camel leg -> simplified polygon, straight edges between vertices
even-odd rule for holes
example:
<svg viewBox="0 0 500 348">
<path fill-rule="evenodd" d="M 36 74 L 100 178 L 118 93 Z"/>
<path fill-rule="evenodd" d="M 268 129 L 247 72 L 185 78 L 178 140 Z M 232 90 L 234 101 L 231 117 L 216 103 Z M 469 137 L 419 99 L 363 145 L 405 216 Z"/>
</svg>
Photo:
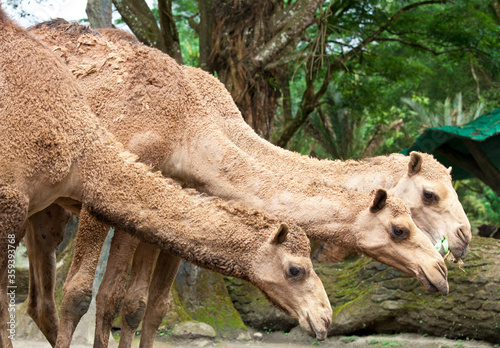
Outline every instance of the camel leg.
<svg viewBox="0 0 500 348">
<path fill-rule="evenodd" d="M 5 348 L 12 347 L 12 343 L 10 337 L 15 339 L 15 290 L 15 261 L 14 256 L 15 250 L 19 242 L 24 236 L 29 204 L 28 199 L 17 190 L 5 185 L 0 185 L 0 346 Z"/>
<path fill-rule="evenodd" d="M 70 217 L 70 213 L 58 205 L 54 204 L 44 210 L 35 214 L 29 218 L 25 239 L 29 262 L 29 290 L 28 297 L 27 312 L 35 322 L 52 346 L 56 344 L 57 333 L 59 325 L 59 320 L 53 294 L 54 294 L 56 271 L 56 263 L 55 250 L 64 238 L 65 226 Z"/>
<path fill-rule="evenodd" d="M 63 299 L 60 310 L 60 325 L 57 338 L 56 347 L 62 348 L 70 346 L 72 336 L 77 325 L 81 318 L 88 310 L 92 297 L 92 287 L 96 269 L 103 244 L 109 230 L 109 226 L 94 219 L 84 206 L 81 211 L 78 229 L 76 239 L 73 260 L 63 288 Z"/>
<path fill-rule="evenodd" d="M 96 297 L 96 327 L 94 344 L 94 348 L 107 347 L 113 320 L 118 315 L 121 303 L 123 299 L 127 282 L 128 267 L 138 244 L 139 240 L 120 230 L 115 230 L 111 245 L 106 269 Z"/>
<path fill-rule="evenodd" d="M 155 268 L 150 285 L 147 306 L 142 325 L 141 335 L 140 348 L 153 347 L 153 343 L 156 336 L 157 330 L 161 323 L 169 307 L 169 293 L 175 279 L 181 260 L 182 259 L 165 252 L 160 252 Z"/>
<path fill-rule="evenodd" d="M 119 347 L 130 347 L 136 331 L 143 317 L 147 302 L 148 289 L 155 262 L 158 256 L 159 250 L 155 247 L 141 242 L 137 248 L 135 253 L 128 286 L 122 310 L 122 323 Z"/>
</svg>

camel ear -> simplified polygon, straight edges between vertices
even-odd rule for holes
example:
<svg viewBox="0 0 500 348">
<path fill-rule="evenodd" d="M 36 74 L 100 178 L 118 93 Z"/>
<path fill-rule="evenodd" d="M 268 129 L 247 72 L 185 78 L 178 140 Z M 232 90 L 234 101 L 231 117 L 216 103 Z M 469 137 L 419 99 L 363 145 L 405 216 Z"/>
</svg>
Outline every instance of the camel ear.
<svg viewBox="0 0 500 348">
<path fill-rule="evenodd" d="M 450 174 L 451 175 L 452 170 L 452 166 L 448 167 L 447 171 L 449 175 Z"/>
<path fill-rule="evenodd" d="M 408 167 L 408 176 L 412 176 L 418 173 L 421 169 L 422 164 L 423 160 L 421 155 L 419 153 L 415 152 L 411 152 L 410 155 L 410 161 Z"/>
<path fill-rule="evenodd" d="M 285 223 L 281 223 L 274 235 L 272 239 L 274 244 L 280 244 L 284 242 L 286 240 L 289 229 L 288 225 Z"/>
<path fill-rule="evenodd" d="M 387 196 L 387 192 L 383 189 L 378 189 L 375 194 L 375 196 L 372 204 L 370 208 L 370 212 L 372 213 L 376 213 L 383 209 L 386 203 Z"/>
</svg>

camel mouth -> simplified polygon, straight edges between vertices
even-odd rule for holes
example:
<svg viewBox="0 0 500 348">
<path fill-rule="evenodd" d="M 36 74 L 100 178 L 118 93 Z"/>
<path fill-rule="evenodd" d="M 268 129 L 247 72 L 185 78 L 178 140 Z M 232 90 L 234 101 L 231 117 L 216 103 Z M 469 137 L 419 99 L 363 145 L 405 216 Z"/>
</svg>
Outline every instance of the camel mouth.
<svg viewBox="0 0 500 348">
<path fill-rule="evenodd" d="M 430 278 L 425 269 L 419 266 L 420 271 L 417 277 L 418 281 L 423 285 L 426 290 L 431 293 L 439 292 L 443 295 L 448 295 L 449 291 L 449 286 L 447 280 L 447 271 L 439 263 L 436 268 L 436 272 L 432 272 L 437 274 L 438 272 L 439 276 Z"/>
<path fill-rule="evenodd" d="M 307 314 L 307 320 L 312 332 L 317 337 L 315 338 L 319 341 L 322 341 L 326 339 L 327 337 L 329 323 L 325 322 L 325 328 L 320 330 L 316 328 L 308 312 Z M 324 319 L 321 320 L 325 321 Z"/>
<path fill-rule="evenodd" d="M 455 263 L 459 262 L 459 260 L 464 260 L 466 257 L 468 250 L 468 248 L 466 247 L 462 247 L 460 248 L 450 248 L 451 254 L 453 255 L 452 262 Z"/>
<path fill-rule="evenodd" d="M 460 245 L 456 246 L 454 245 L 450 245 L 450 250 L 453 255 L 455 259 L 454 262 L 458 262 L 458 260 L 462 260 L 465 259 L 468 251 L 468 246 L 470 243 L 470 239 L 469 237 L 468 239 L 466 234 L 462 228 L 458 228 L 456 233 L 459 241 L 461 242 Z"/>
</svg>

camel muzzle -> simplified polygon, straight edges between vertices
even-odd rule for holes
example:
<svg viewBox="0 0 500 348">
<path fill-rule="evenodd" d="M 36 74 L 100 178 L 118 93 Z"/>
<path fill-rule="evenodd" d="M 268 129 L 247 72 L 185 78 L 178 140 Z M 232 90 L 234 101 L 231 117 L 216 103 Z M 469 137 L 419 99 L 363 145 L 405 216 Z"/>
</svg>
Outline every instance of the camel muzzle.
<svg viewBox="0 0 500 348">
<path fill-rule="evenodd" d="M 439 292 L 443 295 L 448 295 L 449 291 L 449 286 L 447 280 L 447 272 L 446 267 L 438 263 L 437 267 L 435 267 L 435 273 L 433 277 L 429 276 L 425 269 L 419 266 L 421 272 L 417 276 L 417 278 L 427 291 L 431 293 Z M 436 275 L 439 274 L 439 276 Z"/>
<path fill-rule="evenodd" d="M 468 251 L 468 246 L 470 243 L 471 239 L 464 230 L 464 228 L 458 228 L 456 232 L 459 241 L 459 245 L 458 246 L 454 245 L 450 245 L 450 249 L 452 253 L 455 258 L 454 262 L 458 262 L 458 260 L 463 259 L 461 260 L 465 259 Z"/>
<path fill-rule="evenodd" d="M 324 327 L 319 328 L 315 326 L 313 322 L 310 317 L 309 313 L 307 313 L 307 317 L 308 323 L 312 331 L 315 335 L 318 341 L 322 341 L 326 339 L 327 337 L 328 331 L 328 327 L 329 327 L 331 323 L 331 319 L 329 318 L 325 320 L 325 318 L 320 319 L 324 322 Z"/>
</svg>

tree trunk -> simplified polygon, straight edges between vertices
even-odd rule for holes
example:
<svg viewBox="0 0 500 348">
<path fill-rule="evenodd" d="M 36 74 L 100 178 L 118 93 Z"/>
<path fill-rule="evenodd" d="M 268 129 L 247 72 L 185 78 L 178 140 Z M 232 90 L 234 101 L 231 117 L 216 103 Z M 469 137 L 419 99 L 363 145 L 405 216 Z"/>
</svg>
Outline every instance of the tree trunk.
<svg viewBox="0 0 500 348">
<path fill-rule="evenodd" d="M 497 319 L 500 313 L 500 242 L 496 239 L 475 237 L 462 270 L 455 264 L 448 263 L 450 291 L 448 296 L 427 293 L 417 280 L 403 275 L 394 269 L 365 257 L 352 261 L 335 264 L 315 264 L 315 269 L 322 280 L 334 310 L 333 321 L 328 335 L 352 335 L 361 331 L 381 333 L 410 332 L 453 338 L 479 339 L 500 343 L 500 324 Z M 270 310 L 270 305 L 263 306 L 263 296 L 248 283 L 230 278 L 226 278 L 230 295 L 244 322 L 248 324 L 258 322 L 257 318 L 264 318 Z M 289 329 L 289 323 L 284 323 L 274 327 L 279 330 Z"/>
<path fill-rule="evenodd" d="M 86 8 L 86 11 L 90 25 L 94 29 L 101 28 L 105 28 L 112 27 L 112 11 L 111 0 L 88 0 Z"/>
<path fill-rule="evenodd" d="M 137 38 L 137 39 L 145 44 L 159 49 L 164 52 L 166 52 L 166 46 L 159 27 L 158 26 L 153 14 L 144 0 L 113 0 L 113 3 L 121 15 L 124 21 L 129 27 Z"/>
<path fill-rule="evenodd" d="M 213 24 L 214 42 L 210 60 L 210 67 L 217 72 L 219 77 L 231 94 L 247 123 L 263 138 L 269 139 L 277 102 L 280 92 L 278 82 L 282 80 L 281 75 L 288 73 L 285 67 L 268 65 L 285 52 L 289 52 L 290 47 L 297 44 L 297 38 L 301 36 L 303 31 L 315 22 L 315 13 L 324 0 L 299 0 L 285 7 L 284 1 L 225 0 L 214 2 L 214 15 Z"/>
<path fill-rule="evenodd" d="M 198 7 L 200 15 L 200 23 L 198 28 L 199 40 L 199 58 L 200 68 L 206 71 L 211 72 L 209 65 L 209 59 L 212 49 L 212 36 L 213 14 L 213 5 L 212 0 L 198 0 Z"/>
<path fill-rule="evenodd" d="M 159 0 L 158 3 L 159 17 L 161 32 L 165 45 L 166 53 L 176 60 L 178 64 L 183 64 L 183 61 L 180 46 L 180 41 L 179 36 L 173 16 L 172 11 L 172 0 Z"/>
</svg>

